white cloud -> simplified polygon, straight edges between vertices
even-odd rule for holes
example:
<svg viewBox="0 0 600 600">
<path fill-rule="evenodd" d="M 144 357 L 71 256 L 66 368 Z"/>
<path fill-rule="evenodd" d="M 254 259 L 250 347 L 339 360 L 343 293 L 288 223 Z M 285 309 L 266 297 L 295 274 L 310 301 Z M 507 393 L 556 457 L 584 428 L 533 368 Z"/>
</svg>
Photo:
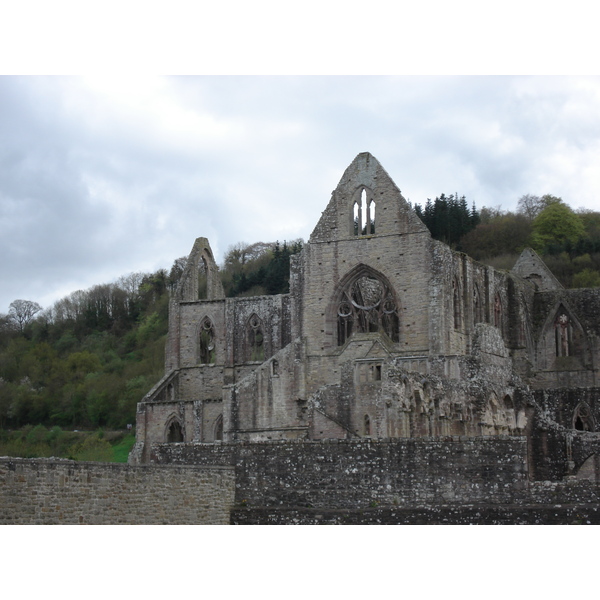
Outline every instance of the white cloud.
<svg viewBox="0 0 600 600">
<path fill-rule="evenodd" d="M 0 313 L 18 296 L 46 304 L 74 290 L 109 281 L 126 272 L 169 268 L 173 260 L 188 253 L 196 236 L 208 237 L 219 261 L 231 243 L 243 241 L 308 238 L 346 167 L 360 151 L 373 152 L 409 200 L 421 204 L 443 192 L 465 194 L 469 203 L 513 209 L 523 193 L 560 195 L 574 207 L 584 206 L 600 210 L 600 122 L 600 78 L 478 77 L 163 77 L 11 78 L 0 78 L 0 251 L 11 258 L 0 267 L 3 288 L 0 297 Z"/>
</svg>

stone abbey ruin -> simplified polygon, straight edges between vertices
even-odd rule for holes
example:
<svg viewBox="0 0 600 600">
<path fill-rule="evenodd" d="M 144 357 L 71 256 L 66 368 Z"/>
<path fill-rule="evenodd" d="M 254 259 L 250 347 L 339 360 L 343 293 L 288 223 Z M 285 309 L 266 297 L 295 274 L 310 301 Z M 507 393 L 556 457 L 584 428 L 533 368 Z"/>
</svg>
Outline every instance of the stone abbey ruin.
<svg viewBox="0 0 600 600">
<path fill-rule="evenodd" d="M 165 376 L 138 405 L 136 441 L 129 464 L 228 465 L 236 467 L 236 504 L 262 511 L 261 522 L 284 522 L 283 510 L 388 508 L 388 512 L 405 508 L 526 505 L 595 503 L 599 466 L 599 439 L 600 289 L 564 289 L 534 251 L 526 249 L 510 272 L 494 270 L 434 240 L 379 162 L 369 153 L 360 153 L 348 167 L 303 250 L 291 258 L 289 295 L 226 298 L 208 240 L 197 238 L 178 288 L 171 298 Z"/>
<path fill-rule="evenodd" d="M 525 250 L 510 272 L 494 270 L 434 239 L 377 160 L 363 152 L 349 165 L 307 243 L 291 260 L 289 294 L 226 299 L 208 240 L 197 238 L 176 291 L 170 297 L 165 376 L 138 404 L 135 444 L 126 465 L 0 458 L 0 523 L 599 523 L 600 421 L 600 289 L 564 289 L 533 250 Z"/>
</svg>

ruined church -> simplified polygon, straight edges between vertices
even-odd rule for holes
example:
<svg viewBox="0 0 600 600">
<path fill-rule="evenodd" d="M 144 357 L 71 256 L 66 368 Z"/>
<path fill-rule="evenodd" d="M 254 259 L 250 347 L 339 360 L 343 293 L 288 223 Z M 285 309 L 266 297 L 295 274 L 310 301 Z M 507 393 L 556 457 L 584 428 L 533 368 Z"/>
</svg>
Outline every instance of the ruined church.
<svg viewBox="0 0 600 600">
<path fill-rule="evenodd" d="M 304 248 L 290 260 L 290 293 L 272 296 L 226 298 L 208 239 L 197 238 L 178 286 L 171 297 L 164 378 L 138 403 L 135 445 L 130 456 L 130 463 L 172 462 L 193 463 L 217 461 L 218 448 L 241 446 L 314 447 L 345 441 L 377 443 L 406 440 L 484 440 L 487 448 L 501 447 L 501 440 L 520 440 L 523 464 L 515 468 L 524 479 L 559 480 L 570 477 L 598 479 L 598 367 L 600 360 L 600 289 L 564 289 L 534 251 L 525 249 L 511 271 L 499 271 L 435 241 L 378 160 L 367 152 L 359 154 L 346 170 Z M 514 446 L 504 457 L 515 455 Z"/>
</svg>

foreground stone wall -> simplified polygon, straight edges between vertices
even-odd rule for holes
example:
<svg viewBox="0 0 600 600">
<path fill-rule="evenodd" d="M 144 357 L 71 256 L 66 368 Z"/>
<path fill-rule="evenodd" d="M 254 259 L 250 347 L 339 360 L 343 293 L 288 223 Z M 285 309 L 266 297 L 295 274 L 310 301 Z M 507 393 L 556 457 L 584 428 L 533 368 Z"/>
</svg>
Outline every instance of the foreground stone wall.
<svg viewBox="0 0 600 600">
<path fill-rule="evenodd" d="M 91 463 L 49 459 L 0 458 L 0 524 L 228 524 L 234 497 L 235 481 L 233 469 L 229 467 L 157 466 L 132 466 L 109 463 Z"/>
<path fill-rule="evenodd" d="M 358 509 L 376 506 L 410 506 L 438 504 L 512 503 L 528 496 L 527 443 L 524 437 L 498 436 L 491 438 L 456 437 L 377 441 L 355 440 L 244 442 L 236 444 L 156 444 L 152 446 L 151 459 L 160 464 L 234 465 L 236 472 L 236 504 L 243 506 L 285 506 L 345 509 Z"/>
</svg>

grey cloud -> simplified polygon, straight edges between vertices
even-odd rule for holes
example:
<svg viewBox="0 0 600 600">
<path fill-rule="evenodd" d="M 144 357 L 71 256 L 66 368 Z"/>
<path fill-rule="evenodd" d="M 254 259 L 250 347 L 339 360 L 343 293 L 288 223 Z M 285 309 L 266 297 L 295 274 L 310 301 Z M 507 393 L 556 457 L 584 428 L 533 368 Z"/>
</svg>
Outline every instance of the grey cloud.
<svg viewBox="0 0 600 600">
<path fill-rule="evenodd" d="M 459 192 L 478 205 L 514 207 L 522 193 L 556 193 L 575 206 L 597 207 L 599 182 L 589 168 L 599 157 L 600 79 L 474 77 L 175 77 L 163 79 L 139 93 L 133 82 L 110 90 L 77 78 L 26 78 L 0 77 L 0 249 L 2 253 L 0 313 L 18 296 L 46 303 L 70 286 L 87 287 L 132 271 L 168 268 L 174 259 L 188 252 L 196 236 L 208 236 L 219 260 L 233 242 L 308 237 L 346 166 L 362 150 L 374 153 L 411 202 L 421 203 L 442 193 Z"/>
</svg>

